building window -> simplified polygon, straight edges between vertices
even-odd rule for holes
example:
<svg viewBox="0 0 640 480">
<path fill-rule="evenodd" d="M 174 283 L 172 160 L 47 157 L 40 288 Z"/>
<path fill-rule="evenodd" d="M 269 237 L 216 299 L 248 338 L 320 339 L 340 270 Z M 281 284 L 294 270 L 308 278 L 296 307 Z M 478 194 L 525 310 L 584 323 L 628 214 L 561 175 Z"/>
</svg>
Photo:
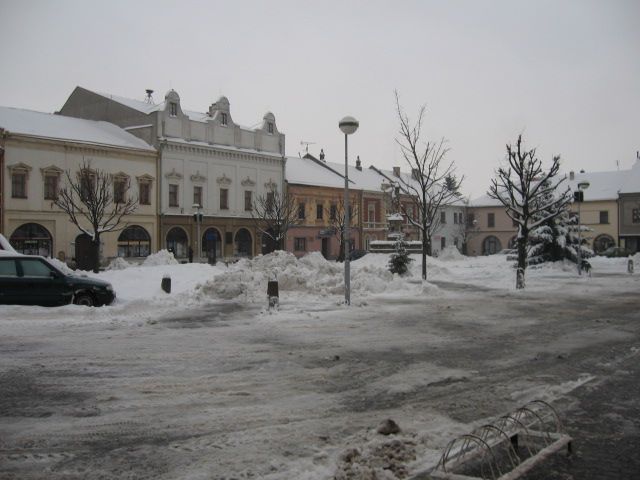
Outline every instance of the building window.
<svg viewBox="0 0 640 480">
<path fill-rule="evenodd" d="M 373 203 L 369 203 L 368 206 L 368 213 L 367 211 L 368 217 L 368 222 L 370 223 L 374 223 L 375 221 L 375 204 Z"/>
<path fill-rule="evenodd" d="M 298 219 L 305 219 L 305 203 L 299 203 L 298 206 Z"/>
<path fill-rule="evenodd" d="M 44 200 L 56 200 L 58 196 L 58 192 L 59 176 L 57 175 L 45 175 L 44 180 Z"/>
<path fill-rule="evenodd" d="M 179 206 L 178 199 L 178 185 L 174 184 L 170 184 L 169 187 L 169 206 L 172 207 L 177 207 Z"/>
<path fill-rule="evenodd" d="M 446 213 L 445 211 L 441 211 L 440 220 L 441 224 L 446 224 Z"/>
<path fill-rule="evenodd" d="M 275 203 L 275 196 L 274 192 L 268 192 L 266 196 L 266 208 L 268 213 L 272 213 Z"/>
<path fill-rule="evenodd" d="M 608 224 L 609 222 L 609 220 L 608 211 L 600 211 L 599 214 L 599 223 L 602 224 Z"/>
<path fill-rule="evenodd" d="M 27 177 L 26 173 L 20 173 L 12 173 L 11 180 L 12 178 L 12 198 L 27 198 L 26 185 L 26 181 Z"/>
<path fill-rule="evenodd" d="M 229 208 L 228 201 L 228 189 L 221 188 L 220 191 L 220 209 L 221 209 L 225 210 Z"/>
<path fill-rule="evenodd" d="M 221 113 L 221 125 L 226 126 L 228 125 L 228 118 L 226 113 Z"/>
<path fill-rule="evenodd" d="M 273 134 L 274 132 L 274 124 L 271 122 L 269 122 L 268 125 L 268 132 L 269 134 Z"/>
<path fill-rule="evenodd" d="M 136 225 L 133 225 L 125 228 L 118 237 L 118 257 L 147 257 L 150 253 L 150 236 L 144 228 Z"/>
<path fill-rule="evenodd" d="M 488 213 L 487 223 L 489 228 L 494 227 L 495 227 L 495 214 L 493 213 Z"/>
<path fill-rule="evenodd" d="M 324 209 L 322 205 L 323 204 L 316 204 L 316 219 L 318 220 L 322 220 L 323 218 L 323 213 Z"/>
<path fill-rule="evenodd" d="M 139 203 L 142 205 L 149 205 L 151 204 L 150 200 L 151 196 L 151 183 L 147 182 L 139 182 Z"/>
<path fill-rule="evenodd" d="M 193 189 L 193 204 L 197 204 L 201 207 L 203 206 L 202 201 L 203 197 L 202 193 L 203 187 L 201 186 L 194 186 Z"/>
<path fill-rule="evenodd" d="M 336 220 L 337 214 L 337 205 L 333 204 L 330 207 L 330 220 Z"/>
<path fill-rule="evenodd" d="M 177 116 L 177 112 L 178 108 L 177 103 L 173 102 L 170 102 L 170 115 L 174 117 Z"/>
<path fill-rule="evenodd" d="M 247 211 L 252 211 L 253 208 L 252 191 L 245 191 L 244 194 L 244 210 Z"/>
<path fill-rule="evenodd" d="M 114 203 L 124 203 L 126 199 L 125 198 L 126 191 L 127 187 L 127 180 L 122 178 L 116 178 L 113 182 L 113 199 Z"/>
<path fill-rule="evenodd" d="M 640 209 L 632 209 L 632 223 L 640 223 Z"/>
<path fill-rule="evenodd" d="M 297 237 L 295 238 L 294 239 L 294 250 L 297 251 L 306 251 L 306 238 L 302 237 Z"/>
<path fill-rule="evenodd" d="M 458 237 L 454 237 L 454 246 L 459 247 L 459 239 Z"/>
<path fill-rule="evenodd" d="M 442 236 L 441 239 L 441 249 L 444 249 L 446 246 L 446 237 Z"/>
<path fill-rule="evenodd" d="M 475 214 L 471 213 L 467 215 L 467 226 L 468 228 L 472 228 L 474 227 L 476 222 L 475 218 Z"/>
<path fill-rule="evenodd" d="M 96 184 L 96 178 L 95 174 L 89 170 L 83 170 L 80 174 L 80 196 L 82 201 L 86 201 L 89 200 L 95 196 Z"/>
</svg>

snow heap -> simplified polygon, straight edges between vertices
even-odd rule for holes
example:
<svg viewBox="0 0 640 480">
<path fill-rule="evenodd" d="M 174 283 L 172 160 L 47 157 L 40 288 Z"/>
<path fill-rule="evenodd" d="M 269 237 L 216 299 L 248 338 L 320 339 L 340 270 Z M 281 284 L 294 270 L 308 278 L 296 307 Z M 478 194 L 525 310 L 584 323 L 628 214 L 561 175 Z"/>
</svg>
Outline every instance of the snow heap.
<svg viewBox="0 0 640 480">
<path fill-rule="evenodd" d="M 0 235 L 0 254 L 7 254 L 12 255 L 17 253 L 14 248 L 10 245 L 9 241 L 1 234 Z"/>
<path fill-rule="evenodd" d="M 128 262 L 121 257 L 115 257 L 109 264 L 106 268 L 106 270 L 122 270 L 131 267 L 131 263 Z"/>
<path fill-rule="evenodd" d="M 63 273 L 68 275 L 76 273 L 70 268 L 69 268 L 67 264 L 61 261 L 56 258 L 47 258 L 47 261 Z"/>
<path fill-rule="evenodd" d="M 467 257 L 462 255 L 459 251 L 457 247 L 453 246 L 448 246 L 441 250 L 440 255 L 439 253 L 438 259 L 442 261 L 453 261 L 462 260 Z"/>
<path fill-rule="evenodd" d="M 244 295 L 247 299 L 263 300 L 266 293 L 267 281 L 277 279 L 281 296 L 289 294 L 307 294 L 315 296 L 337 295 L 344 292 L 344 264 L 326 260 L 319 252 L 313 252 L 299 259 L 289 252 L 277 251 L 271 254 L 258 256 L 251 260 L 242 260 L 235 265 L 233 269 L 223 273 L 201 285 L 197 290 L 197 295 L 203 297 L 215 297 L 225 299 L 235 298 Z M 353 294 L 362 296 L 391 291 L 405 291 L 407 287 L 407 280 L 391 273 L 384 267 L 389 255 L 383 255 L 385 263 L 379 261 L 375 262 L 352 261 L 351 290 Z M 371 258 L 375 255 L 368 255 L 362 258 Z"/>
<path fill-rule="evenodd" d="M 173 254 L 164 248 L 156 253 L 147 256 L 142 265 L 145 266 L 176 265 L 179 263 L 175 258 Z"/>
</svg>

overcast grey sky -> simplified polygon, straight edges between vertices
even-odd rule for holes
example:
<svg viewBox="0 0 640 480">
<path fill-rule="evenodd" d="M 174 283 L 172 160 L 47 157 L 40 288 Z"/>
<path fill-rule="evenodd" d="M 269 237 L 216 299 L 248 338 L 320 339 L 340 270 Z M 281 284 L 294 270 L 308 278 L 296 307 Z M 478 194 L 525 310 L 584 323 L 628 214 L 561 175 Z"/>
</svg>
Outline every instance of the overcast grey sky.
<svg viewBox="0 0 640 480">
<path fill-rule="evenodd" d="M 466 178 L 463 190 L 474 197 L 485 193 L 494 170 L 504 158 L 505 146 L 523 132 L 529 146 L 535 146 L 546 165 L 553 154 L 561 154 L 564 169 L 611 170 L 630 167 L 640 146 L 640 1 L 539 0 L 533 1 L 269 1 L 56 1 L 0 0 L 0 37 L 2 69 L 0 76 L 0 105 L 52 112 L 60 108 L 75 86 L 143 100 L 146 87 L 154 89 L 156 102 L 172 87 L 180 94 L 183 108 L 203 111 L 222 94 L 229 98 L 234 121 L 251 127 L 268 111 L 274 112 L 279 129 L 287 135 L 287 155 L 303 152 L 300 141 L 315 142 L 309 150 L 316 155 L 322 146 L 330 161 L 344 160 L 343 137 L 336 124 L 345 115 L 354 115 L 360 122 L 360 130 L 350 137 L 350 162 L 359 154 L 365 166 L 405 166 L 394 141 L 397 131 L 393 91 L 398 89 L 403 106 L 413 118 L 421 104 L 427 104 L 426 133 L 429 139 L 447 138 L 451 158 Z"/>
</svg>

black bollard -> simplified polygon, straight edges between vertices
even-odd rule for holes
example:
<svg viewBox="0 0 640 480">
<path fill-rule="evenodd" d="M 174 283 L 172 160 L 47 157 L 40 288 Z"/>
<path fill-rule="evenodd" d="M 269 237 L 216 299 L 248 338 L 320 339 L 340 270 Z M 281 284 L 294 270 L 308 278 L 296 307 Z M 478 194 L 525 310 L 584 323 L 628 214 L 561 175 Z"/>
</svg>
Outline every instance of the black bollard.
<svg viewBox="0 0 640 480">
<path fill-rule="evenodd" d="M 278 282 L 279 281 L 275 280 L 268 281 L 267 294 L 269 302 L 269 307 L 274 307 L 278 305 L 279 301 L 279 293 Z"/>
<path fill-rule="evenodd" d="M 161 284 L 161 289 L 167 293 L 171 293 L 171 277 L 167 275 L 165 275 L 162 279 Z"/>
</svg>

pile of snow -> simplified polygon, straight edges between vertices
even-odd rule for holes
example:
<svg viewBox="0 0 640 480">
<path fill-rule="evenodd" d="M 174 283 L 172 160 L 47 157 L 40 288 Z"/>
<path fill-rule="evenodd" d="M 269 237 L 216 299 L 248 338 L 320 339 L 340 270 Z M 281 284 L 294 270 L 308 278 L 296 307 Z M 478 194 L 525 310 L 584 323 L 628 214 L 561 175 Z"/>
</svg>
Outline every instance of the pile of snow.
<svg viewBox="0 0 640 480">
<path fill-rule="evenodd" d="M 14 248 L 10 245 L 9 241 L 1 234 L 0 235 L 0 252 L 4 252 L 8 254 L 17 254 L 17 253 Z"/>
<path fill-rule="evenodd" d="M 67 264 L 61 261 L 56 258 L 47 258 L 47 261 L 50 263 L 63 273 L 68 275 L 77 273 L 70 268 L 69 268 Z"/>
<path fill-rule="evenodd" d="M 289 293 L 313 295 L 317 297 L 342 294 L 344 290 L 344 264 L 326 260 L 319 252 L 313 252 L 299 259 L 289 252 L 277 251 L 267 255 L 262 255 L 250 260 L 242 260 L 235 265 L 233 269 L 210 280 L 199 287 L 197 295 L 203 298 L 210 297 L 225 299 L 235 298 L 244 295 L 249 299 L 264 300 L 268 280 L 278 280 L 280 295 Z M 411 287 L 416 291 L 416 285 L 408 283 L 412 276 L 400 277 L 388 271 L 388 255 L 365 255 L 366 261 L 359 260 L 351 263 L 351 288 L 352 294 L 363 296 L 393 291 L 398 292 L 406 291 Z"/>
<path fill-rule="evenodd" d="M 106 270 L 122 270 L 131 267 L 131 264 L 125 260 L 121 257 L 115 257 L 109 264 L 106 268 Z"/>
<path fill-rule="evenodd" d="M 173 254 L 164 248 L 156 253 L 150 255 L 144 260 L 143 265 L 146 266 L 172 265 L 175 265 L 179 263 L 175 258 Z"/>
<path fill-rule="evenodd" d="M 461 260 L 465 258 L 459 251 L 456 246 L 449 246 L 442 249 L 438 257 L 439 259 L 444 261 Z"/>
</svg>

